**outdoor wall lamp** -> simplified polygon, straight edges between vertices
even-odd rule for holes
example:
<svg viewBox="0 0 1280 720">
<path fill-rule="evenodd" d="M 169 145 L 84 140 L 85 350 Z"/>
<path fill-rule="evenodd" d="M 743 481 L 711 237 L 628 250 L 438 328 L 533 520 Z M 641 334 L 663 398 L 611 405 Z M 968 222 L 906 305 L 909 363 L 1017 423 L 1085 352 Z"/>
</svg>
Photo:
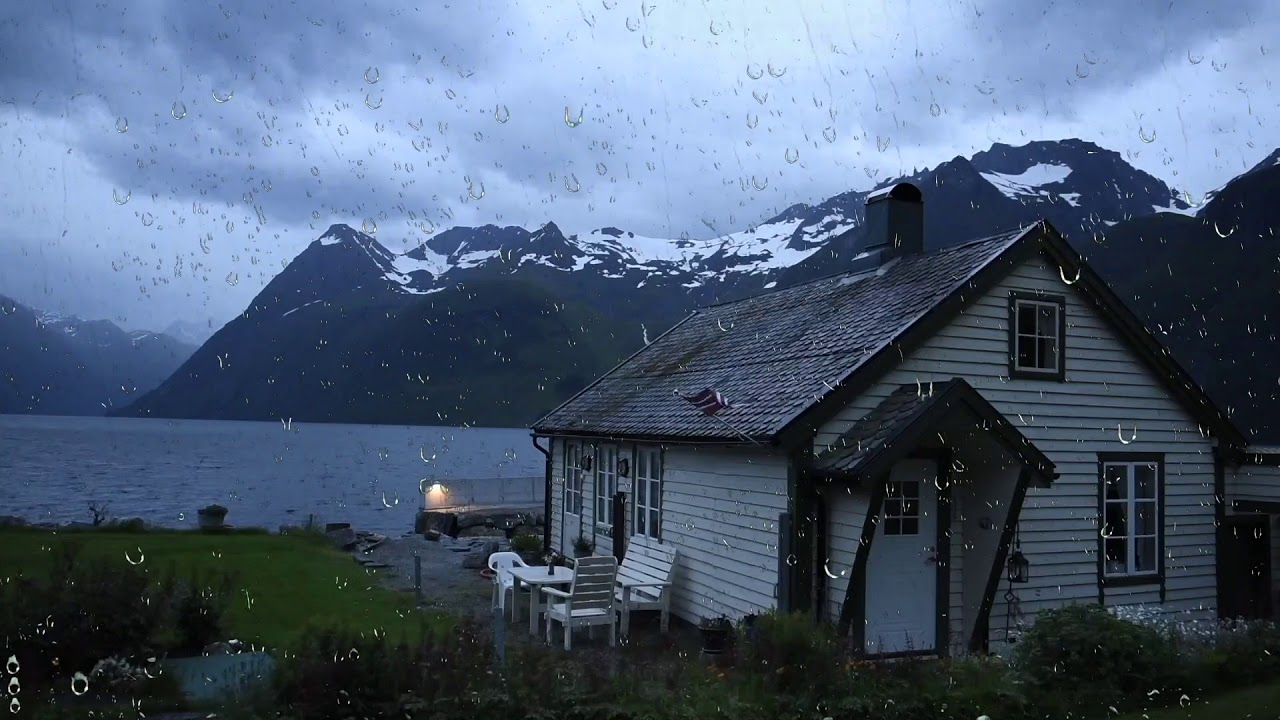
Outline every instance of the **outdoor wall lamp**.
<svg viewBox="0 0 1280 720">
<path fill-rule="evenodd" d="M 1029 562 L 1020 550 L 1015 550 L 1009 558 L 1007 565 L 1007 577 L 1010 583 L 1025 583 L 1029 582 Z"/>
</svg>

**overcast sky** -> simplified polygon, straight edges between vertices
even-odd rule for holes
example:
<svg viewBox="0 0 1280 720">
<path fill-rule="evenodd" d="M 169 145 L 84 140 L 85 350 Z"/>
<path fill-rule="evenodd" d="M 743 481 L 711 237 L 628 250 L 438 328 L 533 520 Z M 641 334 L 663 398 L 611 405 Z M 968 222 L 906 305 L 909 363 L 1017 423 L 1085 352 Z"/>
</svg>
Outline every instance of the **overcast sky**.
<svg viewBox="0 0 1280 720">
<path fill-rule="evenodd" d="M 552 219 L 570 232 L 613 224 L 652 237 L 705 236 L 742 228 L 796 202 L 808 202 L 1003 143 L 1079 136 L 1124 153 L 1131 163 L 1196 196 L 1219 186 L 1280 145 L 1272 76 L 1280 75 L 1280 3 L 1252 0 L 1210 4 L 1180 0 L 1090 0 L 1050 4 L 1013 0 L 934 2 L 588 0 L 403 2 L 328 0 L 42 0 L 5 3 L 0 19 L 0 293 L 45 308 L 157 329 L 176 319 L 226 322 L 280 269 L 333 221 L 366 227 L 391 249 L 403 250 L 448 225 L 495 223 L 536 227 Z"/>
</svg>

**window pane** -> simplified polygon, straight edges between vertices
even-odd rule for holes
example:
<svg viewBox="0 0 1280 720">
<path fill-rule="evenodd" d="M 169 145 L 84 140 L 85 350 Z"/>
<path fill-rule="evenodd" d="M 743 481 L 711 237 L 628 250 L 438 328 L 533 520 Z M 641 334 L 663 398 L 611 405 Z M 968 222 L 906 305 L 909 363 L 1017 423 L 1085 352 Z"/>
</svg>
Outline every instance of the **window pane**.
<svg viewBox="0 0 1280 720">
<path fill-rule="evenodd" d="M 1037 325 L 1036 320 L 1035 306 L 1023 303 L 1019 303 L 1017 307 L 1017 334 L 1032 335 L 1036 334 Z"/>
<path fill-rule="evenodd" d="M 1135 481 L 1135 498 L 1155 498 L 1157 485 L 1156 479 L 1157 471 L 1156 466 L 1152 464 L 1142 464 L 1134 467 Z"/>
<path fill-rule="evenodd" d="M 886 517 L 884 532 L 887 535 L 899 535 L 901 532 L 901 520 L 896 517 Z"/>
<path fill-rule="evenodd" d="M 1017 354 L 1016 361 L 1017 366 L 1021 368 L 1032 368 L 1036 367 L 1035 354 L 1035 340 L 1033 336 L 1019 334 L 1016 339 L 1016 350 Z"/>
<path fill-rule="evenodd" d="M 647 487 L 648 483 L 644 481 L 640 481 L 635 483 L 636 502 L 638 506 L 644 506 L 647 501 Z"/>
<path fill-rule="evenodd" d="M 1058 307 L 1043 305 L 1037 307 L 1037 321 L 1036 334 L 1045 337 L 1056 337 L 1058 329 L 1057 314 Z"/>
<path fill-rule="evenodd" d="M 1127 520 L 1127 504 L 1122 502 L 1106 503 L 1104 524 L 1105 525 L 1103 533 L 1105 537 L 1115 537 L 1127 535 L 1129 531 Z"/>
<path fill-rule="evenodd" d="M 1157 531 L 1158 515 L 1156 502 L 1150 501 L 1135 503 L 1135 535 L 1155 535 Z"/>
<path fill-rule="evenodd" d="M 903 503 L 902 510 L 902 515 L 905 517 L 914 517 L 918 516 L 918 500 L 911 499 L 913 500 L 907 500 Z"/>
<path fill-rule="evenodd" d="M 649 534 L 654 537 L 658 536 L 660 528 L 660 523 L 659 512 L 656 508 L 649 511 Z"/>
<path fill-rule="evenodd" d="M 1056 338 L 1038 338 L 1037 368 L 1049 370 L 1056 370 L 1058 366 L 1058 344 Z"/>
<path fill-rule="evenodd" d="M 902 486 L 903 496 L 907 498 L 918 498 L 920 493 L 919 481 L 913 481 L 911 482 L 904 482 Z"/>
<path fill-rule="evenodd" d="M 903 513 L 903 501 L 898 498 L 890 498 L 885 500 L 885 507 L 884 512 L 887 517 L 900 517 Z"/>
<path fill-rule="evenodd" d="M 919 520 L 913 517 L 904 519 L 901 522 L 901 535 L 916 535 L 919 531 Z"/>
<path fill-rule="evenodd" d="M 635 533 L 642 535 L 646 533 L 646 518 L 647 514 L 644 512 L 639 512 L 636 516 L 636 522 Z"/>
<path fill-rule="evenodd" d="M 1128 543 L 1127 539 L 1121 538 L 1112 538 L 1105 541 L 1104 545 L 1105 551 L 1105 556 L 1106 572 L 1110 574 L 1122 573 L 1127 572 L 1127 553 Z"/>
<path fill-rule="evenodd" d="M 1122 465 L 1108 465 L 1104 467 L 1105 497 L 1108 500 L 1127 499 L 1127 467 Z"/>
<path fill-rule="evenodd" d="M 1139 573 L 1147 573 L 1156 571 L 1157 562 L 1157 543 L 1156 538 L 1139 538 L 1135 540 L 1135 567 L 1132 572 Z"/>
</svg>

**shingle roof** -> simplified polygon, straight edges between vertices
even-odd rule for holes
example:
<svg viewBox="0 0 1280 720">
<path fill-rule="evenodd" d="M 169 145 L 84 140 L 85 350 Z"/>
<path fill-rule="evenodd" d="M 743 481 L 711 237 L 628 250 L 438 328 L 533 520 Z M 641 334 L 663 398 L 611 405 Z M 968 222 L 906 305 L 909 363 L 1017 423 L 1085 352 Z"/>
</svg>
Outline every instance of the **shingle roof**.
<svg viewBox="0 0 1280 720">
<path fill-rule="evenodd" d="M 611 436 L 736 440 L 744 434 L 761 441 L 772 439 L 793 418 L 819 400 L 879 350 L 894 340 L 1027 233 L 1027 228 L 892 261 L 877 270 L 836 275 L 778 291 L 699 310 L 534 425 L 535 433 L 564 432 Z M 721 391 L 732 406 L 713 417 L 705 416 L 677 395 L 696 393 L 708 387 Z"/>
<path fill-rule="evenodd" d="M 1002 445 L 1047 485 L 1055 478 L 1055 464 L 1013 426 L 1003 415 L 965 381 L 957 377 L 939 385 L 922 386 L 914 384 L 901 385 L 814 458 L 813 468 L 816 473 L 827 476 L 874 476 L 917 447 L 921 438 L 933 432 L 936 425 L 954 411 L 968 412 L 974 424 Z"/>
</svg>

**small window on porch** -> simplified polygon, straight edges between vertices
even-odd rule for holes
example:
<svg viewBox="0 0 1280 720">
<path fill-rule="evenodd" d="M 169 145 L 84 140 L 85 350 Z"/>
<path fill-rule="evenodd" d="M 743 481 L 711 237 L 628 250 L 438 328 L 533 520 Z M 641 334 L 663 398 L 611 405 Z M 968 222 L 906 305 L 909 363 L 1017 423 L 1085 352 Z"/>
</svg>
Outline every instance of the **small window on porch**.
<svg viewBox="0 0 1280 720">
<path fill-rule="evenodd" d="M 652 538 L 656 540 L 661 539 L 660 527 L 662 455 L 660 448 L 648 448 L 642 447 L 637 449 L 635 475 L 633 487 L 634 501 L 634 515 L 633 526 L 635 534 Z"/>
<path fill-rule="evenodd" d="M 619 454 L 619 448 L 614 445 L 602 445 L 598 447 L 595 465 L 596 474 L 595 479 L 595 522 L 598 526 L 613 527 L 613 507 L 614 495 L 617 491 L 617 470 Z"/>
<path fill-rule="evenodd" d="M 919 481 L 889 481 L 886 486 L 883 534 L 909 536 L 918 534 L 920 521 L 920 490 Z"/>
</svg>

